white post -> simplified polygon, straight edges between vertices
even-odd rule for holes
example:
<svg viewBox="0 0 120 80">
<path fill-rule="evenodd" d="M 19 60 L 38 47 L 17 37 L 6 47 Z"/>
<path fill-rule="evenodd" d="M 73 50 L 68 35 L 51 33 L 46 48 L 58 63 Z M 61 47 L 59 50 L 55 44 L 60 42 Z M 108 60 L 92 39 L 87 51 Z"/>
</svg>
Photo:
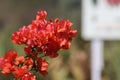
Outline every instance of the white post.
<svg viewBox="0 0 120 80">
<path fill-rule="evenodd" d="M 102 40 L 93 40 L 91 43 L 91 80 L 101 80 L 101 74 L 103 67 L 104 62 L 103 55 L 103 51 L 104 49 L 103 48 L 104 44 Z"/>
</svg>

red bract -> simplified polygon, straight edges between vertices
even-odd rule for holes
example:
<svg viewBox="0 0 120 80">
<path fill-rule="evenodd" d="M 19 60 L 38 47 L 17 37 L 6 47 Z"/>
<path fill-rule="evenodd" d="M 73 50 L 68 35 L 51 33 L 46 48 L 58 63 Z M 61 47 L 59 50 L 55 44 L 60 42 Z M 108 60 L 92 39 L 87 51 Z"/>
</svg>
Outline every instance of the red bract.
<svg viewBox="0 0 120 80">
<path fill-rule="evenodd" d="M 8 61 L 1 57 L 0 60 L 0 68 L 2 68 L 6 65 L 4 64 L 9 62 Z"/>
<path fill-rule="evenodd" d="M 18 56 L 16 52 L 12 50 L 9 50 L 5 55 L 4 57 L 0 59 L 0 68 L 4 69 L 2 71 L 2 73 L 6 73 L 4 74 L 9 73 L 10 73 L 11 68 L 14 63 L 16 57 Z"/>
<path fill-rule="evenodd" d="M 20 67 L 16 67 L 13 73 L 13 75 L 17 78 L 24 76 L 28 71 L 27 67 L 26 66 L 22 66 L 20 69 Z"/>
<path fill-rule="evenodd" d="M 38 58 L 37 61 L 37 66 L 38 70 L 41 74 L 46 75 L 49 73 L 46 71 L 48 67 L 48 62 L 45 62 L 47 61 L 40 59 L 42 58 Z"/>
<path fill-rule="evenodd" d="M 32 58 L 27 57 L 25 60 L 24 56 L 18 56 L 16 52 L 12 50 L 10 50 L 5 54 L 4 58 L 0 58 L 0 63 L 1 73 L 4 74 L 8 74 L 12 73 L 16 79 L 17 78 L 18 78 L 22 80 L 36 80 L 36 78 L 37 77 L 33 76 L 33 74 L 28 72 L 28 69 L 31 69 L 33 65 L 33 61 Z"/>
<path fill-rule="evenodd" d="M 36 76 L 35 76 L 30 72 L 27 73 L 23 76 L 22 76 L 20 80 L 36 80 Z"/>
<path fill-rule="evenodd" d="M 32 58 L 27 58 L 25 61 L 25 65 L 26 65 L 30 68 L 34 67 L 33 66 L 33 62 L 34 63 Z"/>
<path fill-rule="evenodd" d="M 38 11 L 37 13 L 38 15 L 36 17 L 37 20 L 45 19 L 47 15 L 47 12 L 43 10 L 42 11 Z"/>
<path fill-rule="evenodd" d="M 5 63 L 3 69 L 2 67 L 2 72 L 0 73 L 7 74 L 11 73 L 12 67 L 13 66 L 9 63 Z"/>
<path fill-rule="evenodd" d="M 14 64 L 14 62 L 17 56 L 18 56 L 16 52 L 12 50 L 9 50 L 5 55 L 4 57 L 0 59 L 0 68 L 2 69 L 2 73 L 5 74 L 11 73 L 12 69 L 12 67 Z"/>
<path fill-rule="evenodd" d="M 24 56 L 20 56 L 15 59 L 15 64 L 18 65 L 24 62 L 25 61 Z"/>
<path fill-rule="evenodd" d="M 18 55 L 15 51 L 11 50 L 10 50 L 5 54 L 4 59 L 5 59 L 11 63 L 13 63 L 15 59 Z"/>
<path fill-rule="evenodd" d="M 49 40 L 49 42 L 44 50 L 46 56 L 50 56 L 52 58 L 59 56 L 58 55 L 57 51 L 60 49 L 60 43 L 56 42 L 58 41 L 53 40 Z"/>
<path fill-rule="evenodd" d="M 24 49 L 24 50 L 26 54 L 30 54 L 32 52 L 32 48 L 28 46 L 27 45 Z"/>
</svg>

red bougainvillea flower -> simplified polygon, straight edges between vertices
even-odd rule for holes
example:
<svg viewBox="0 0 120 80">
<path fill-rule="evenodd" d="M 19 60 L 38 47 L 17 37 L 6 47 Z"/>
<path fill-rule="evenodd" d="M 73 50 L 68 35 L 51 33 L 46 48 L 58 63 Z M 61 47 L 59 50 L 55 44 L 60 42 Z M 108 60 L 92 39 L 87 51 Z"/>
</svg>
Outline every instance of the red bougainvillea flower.
<svg viewBox="0 0 120 80">
<path fill-rule="evenodd" d="M 15 63 L 14 64 L 18 65 L 24 62 L 25 60 L 24 56 L 20 56 L 15 59 Z"/>
<path fill-rule="evenodd" d="M 24 49 L 24 50 L 26 54 L 30 54 L 32 52 L 32 48 L 28 46 L 27 45 Z"/>
<path fill-rule="evenodd" d="M 47 75 L 49 73 L 46 71 L 48 67 L 48 62 L 45 61 L 47 60 L 41 60 L 43 59 L 39 58 L 37 60 L 37 67 L 39 72 L 43 75 Z"/>
<path fill-rule="evenodd" d="M 0 68 L 3 68 L 5 65 L 5 63 L 8 63 L 8 60 L 5 60 L 2 56 L 0 59 Z"/>
<path fill-rule="evenodd" d="M 16 57 L 18 56 L 16 52 L 12 50 L 9 50 L 5 55 L 4 57 L 0 59 L 0 68 L 2 69 L 2 73 L 5 74 L 6 74 L 10 73 L 12 69 L 12 65 L 13 65 Z"/>
<path fill-rule="evenodd" d="M 28 71 L 27 67 L 26 66 L 22 66 L 20 69 L 20 67 L 16 67 L 13 73 L 13 75 L 17 78 L 24 76 Z"/>
<path fill-rule="evenodd" d="M 15 51 L 11 50 L 8 51 L 3 58 L 0 58 L 0 63 L 1 73 L 6 74 L 13 74 L 13 75 L 16 79 L 23 80 L 36 80 L 36 76 L 31 72 L 33 71 L 37 71 L 44 76 L 48 74 L 47 70 L 49 65 L 47 61 L 45 59 L 48 55 L 50 58 L 54 58 L 58 56 L 58 51 L 68 49 L 70 48 L 73 37 L 75 37 L 77 30 L 73 30 L 72 27 L 72 22 L 69 22 L 71 21 L 67 19 L 59 20 L 57 17 L 56 19 L 52 21 L 53 20 L 46 20 L 47 14 L 47 12 L 43 10 L 37 12 L 36 19 L 32 21 L 32 23 L 27 26 L 25 26 L 21 27 L 18 31 L 13 33 L 11 38 L 13 42 L 20 45 L 24 44 L 25 45 L 24 49 L 26 56 L 18 56 L 18 55 Z"/>
<path fill-rule="evenodd" d="M 37 12 L 38 15 L 36 17 L 37 20 L 41 20 L 46 18 L 47 14 L 47 12 L 43 10 Z"/>
<path fill-rule="evenodd" d="M 12 64 L 13 63 L 15 59 L 18 55 L 15 51 L 11 50 L 10 50 L 5 54 L 4 59 L 5 59 Z"/>
<path fill-rule="evenodd" d="M 23 76 L 22 76 L 20 80 L 36 80 L 36 76 L 35 76 L 30 72 L 27 73 Z"/>
<path fill-rule="evenodd" d="M 9 74 L 12 73 L 13 74 L 15 78 L 20 78 L 24 76 L 25 76 L 28 72 L 29 74 L 28 69 L 32 68 L 33 64 L 33 60 L 30 58 L 26 58 L 26 60 L 24 56 L 18 56 L 18 55 L 15 51 L 11 50 L 9 50 L 2 59 L 1 57 L 0 59 L 0 63 L 1 73 L 5 74 Z M 31 79 L 27 79 L 30 80 L 36 80 L 34 76 L 31 75 Z M 26 79 L 21 79 L 24 80 L 28 80 Z M 31 68 L 28 68 L 29 67 Z"/>
<path fill-rule="evenodd" d="M 2 68 L 2 72 L 0 73 L 7 74 L 11 73 L 12 67 L 13 66 L 9 63 L 5 63 L 4 67 Z"/>
<path fill-rule="evenodd" d="M 29 54 L 35 52 L 35 50 L 39 50 L 44 53 L 45 56 L 51 56 L 49 57 L 53 58 L 58 56 L 58 51 L 64 49 L 69 49 L 70 47 L 72 38 L 76 35 L 77 31 L 76 30 L 72 30 L 72 24 L 68 19 L 64 20 L 59 20 L 57 17 L 54 21 L 50 20 L 47 21 L 46 19 L 47 15 L 47 12 L 43 10 L 42 11 L 38 11 L 38 14 L 36 16 L 36 20 L 33 20 L 31 24 L 27 26 L 23 26 L 23 27 L 19 29 L 20 30 L 12 34 L 12 41 L 17 44 L 24 44 L 27 46 L 24 49 L 26 54 Z"/>
<path fill-rule="evenodd" d="M 33 62 L 34 63 L 32 58 L 27 58 L 25 61 L 25 65 L 29 67 L 30 68 L 34 67 L 33 66 Z"/>
</svg>

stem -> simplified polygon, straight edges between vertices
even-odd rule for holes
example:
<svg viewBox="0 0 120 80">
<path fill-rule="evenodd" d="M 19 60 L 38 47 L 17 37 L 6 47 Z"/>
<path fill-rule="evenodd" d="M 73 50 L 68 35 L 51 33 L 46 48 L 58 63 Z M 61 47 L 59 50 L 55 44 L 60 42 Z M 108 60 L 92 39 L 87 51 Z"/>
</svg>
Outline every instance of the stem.
<svg viewBox="0 0 120 80">
<path fill-rule="evenodd" d="M 15 78 L 12 80 L 20 80 L 16 78 Z"/>
</svg>

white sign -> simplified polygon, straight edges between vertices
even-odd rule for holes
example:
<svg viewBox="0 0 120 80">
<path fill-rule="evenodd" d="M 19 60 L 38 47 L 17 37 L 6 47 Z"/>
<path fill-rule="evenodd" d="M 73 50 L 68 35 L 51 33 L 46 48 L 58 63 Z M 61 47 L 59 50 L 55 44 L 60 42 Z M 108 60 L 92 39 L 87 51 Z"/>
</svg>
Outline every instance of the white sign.
<svg viewBox="0 0 120 80">
<path fill-rule="evenodd" d="M 82 0 L 82 35 L 85 39 L 90 40 L 92 40 L 91 45 L 91 80 L 101 80 L 101 75 L 104 64 L 103 53 L 104 44 L 103 40 L 120 40 L 120 0 Z"/>
<path fill-rule="evenodd" d="M 120 40 L 120 0 L 82 0 L 82 35 L 84 39 L 91 40 L 95 39 L 110 40 Z"/>
</svg>

